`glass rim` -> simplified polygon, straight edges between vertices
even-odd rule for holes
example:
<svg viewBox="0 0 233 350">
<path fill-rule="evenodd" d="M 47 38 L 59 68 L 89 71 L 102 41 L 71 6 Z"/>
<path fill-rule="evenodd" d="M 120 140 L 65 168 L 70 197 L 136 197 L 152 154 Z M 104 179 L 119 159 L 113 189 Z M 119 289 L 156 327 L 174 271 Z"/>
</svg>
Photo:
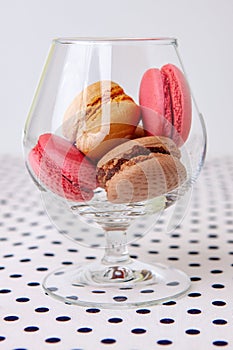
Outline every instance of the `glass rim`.
<svg viewBox="0 0 233 350">
<path fill-rule="evenodd" d="M 141 43 L 151 43 L 167 45 L 171 44 L 176 45 L 177 45 L 177 39 L 174 37 L 60 37 L 53 39 L 53 42 L 57 44 L 67 45 L 74 44 L 99 44 L 104 43 L 102 44 L 121 43 L 121 44 L 125 43 L 127 44 L 140 42 Z"/>
</svg>

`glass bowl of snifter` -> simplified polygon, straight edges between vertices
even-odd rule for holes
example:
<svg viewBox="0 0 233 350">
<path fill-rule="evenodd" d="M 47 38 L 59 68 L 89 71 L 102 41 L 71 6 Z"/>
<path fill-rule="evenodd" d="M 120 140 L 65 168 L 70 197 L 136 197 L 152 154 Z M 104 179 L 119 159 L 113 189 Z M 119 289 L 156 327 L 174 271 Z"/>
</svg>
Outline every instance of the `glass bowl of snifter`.
<svg viewBox="0 0 233 350">
<path fill-rule="evenodd" d="M 203 119 L 191 92 L 177 46 L 177 40 L 172 38 L 60 38 L 53 40 L 24 129 L 24 145 L 26 168 L 41 192 L 42 202 L 49 217 L 59 232 L 71 239 L 74 246 L 82 245 L 100 252 L 101 258 L 81 261 L 80 254 L 76 253 L 76 262 L 70 266 L 59 266 L 44 279 L 43 287 L 47 294 L 66 303 L 87 306 L 109 308 L 126 308 L 152 305 L 180 296 L 190 288 L 190 279 L 183 271 L 159 262 L 140 261 L 129 256 L 128 245 L 150 231 L 156 239 L 156 227 L 159 217 L 170 210 L 172 215 L 166 216 L 170 229 L 174 229 L 184 216 L 192 188 L 204 163 L 206 148 L 206 132 Z"/>
</svg>

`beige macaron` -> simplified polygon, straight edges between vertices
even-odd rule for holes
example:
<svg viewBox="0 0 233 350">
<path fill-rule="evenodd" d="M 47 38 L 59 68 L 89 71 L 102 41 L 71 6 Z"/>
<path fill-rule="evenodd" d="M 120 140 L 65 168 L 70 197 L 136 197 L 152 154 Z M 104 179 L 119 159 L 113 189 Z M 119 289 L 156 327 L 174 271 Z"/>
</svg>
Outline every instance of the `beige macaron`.
<svg viewBox="0 0 233 350">
<path fill-rule="evenodd" d="M 77 148 L 90 157 L 98 160 L 102 155 L 125 139 L 130 139 L 134 133 L 140 118 L 140 107 L 124 91 L 119 85 L 111 81 L 103 80 L 90 85 L 77 95 L 66 111 L 63 120 L 63 135 L 72 142 L 76 144 Z"/>
<path fill-rule="evenodd" d="M 180 186 L 185 180 L 187 176 L 185 167 L 180 160 L 180 151 L 175 144 L 170 138 L 164 137 L 150 136 L 128 141 L 123 144 L 116 147 L 107 153 L 97 164 L 97 174 L 99 185 L 105 189 L 107 193 L 107 197 L 110 202 L 117 203 L 131 203 L 143 201 L 165 194 Z"/>
</svg>

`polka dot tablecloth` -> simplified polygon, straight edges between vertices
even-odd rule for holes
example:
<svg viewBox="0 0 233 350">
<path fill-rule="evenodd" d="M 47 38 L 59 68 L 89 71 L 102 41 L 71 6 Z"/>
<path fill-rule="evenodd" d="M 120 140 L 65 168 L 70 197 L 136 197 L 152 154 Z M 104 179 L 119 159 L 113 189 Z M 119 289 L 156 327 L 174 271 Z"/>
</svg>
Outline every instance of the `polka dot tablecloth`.
<svg viewBox="0 0 233 350">
<path fill-rule="evenodd" d="M 132 257 L 146 262 L 157 261 L 171 265 L 184 271 L 189 275 L 192 282 L 190 290 L 182 297 L 155 306 L 125 310 L 112 310 L 96 308 L 88 308 L 65 304 L 52 298 L 44 293 L 41 284 L 45 276 L 56 268 L 66 265 L 71 265 L 80 260 L 92 261 L 102 256 L 102 251 L 77 244 L 58 233 L 49 220 L 43 208 L 40 194 L 26 172 L 22 160 L 2 155 L 0 173 L 0 202 L 1 206 L 0 219 L 0 349 L 9 350 L 42 350 L 51 349 L 62 350 L 117 349 L 124 350 L 159 349 L 213 349 L 222 348 L 233 349 L 233 158 L 215 159 L 207 161 L 203 171 L 195 186 L 186 217 L 172 234 L 164 234 L 163 229 L 164 221 L 162 216 L 158 221 L 156 227 L 140 239 L 129 246 Z"/>
</svg>

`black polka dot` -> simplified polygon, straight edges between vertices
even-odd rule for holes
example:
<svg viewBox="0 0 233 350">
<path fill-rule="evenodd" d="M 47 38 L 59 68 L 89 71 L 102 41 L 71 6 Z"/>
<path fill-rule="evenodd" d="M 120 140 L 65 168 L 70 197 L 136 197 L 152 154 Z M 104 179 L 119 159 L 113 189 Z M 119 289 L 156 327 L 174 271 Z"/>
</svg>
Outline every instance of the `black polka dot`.
<svg viewBox="0 0 233 350">
<path fill-rule="evenodd" d="M 171 234 L 171 237 L 174 238 L 179 238 L 180 236 L 180 234 Z"/>
<path fill-rule="evenodd" d="M 139 309 L 135 311 L 139 314 L 147 314 L 151 312 L 150 310 L 146 309 Z"/>
<path fill-rule="evenodd" d="M 174 301 L 167 301 L 169 302 L 164 302 L 163 305 L 167 306 L 171 306 L 176 305 L 176 302 Z"/>
<path fill-rule="evenodd" d="M 197 297 L 200 297 L 201 295 L 201 293 L 197 292 L 191 292 L 193 293 L 189 293 L 188 296 L 191 297 L 195 297 L 193 298 Z"/>
<path fill-rule="evenodd" d="M 176 286 L 180 284 L 178 281 L 172 281 L 170 282 L 169 282 L 165 285 L 170 286 Z"/>
<path fill-rule="evenodd" d="M 142 334 L 146 333 L 146 330 L 142 328 L 134 328 L 136 329 L 132 329 L 131 332 L 131 333 L 136 334 Z"/>
<path fill-rule="evenodd" d="M 31 221 L 30 226 L 38 226 L 38 222 L 32 222 Z"/>
<path fill-rule="evenodd" d="M 116 296 L 112 298 L 117 302 L 123 302 L 127 300 L 127 297 L 123 296 Z"/>
<path fill-rule="evenodd" d="M 194 276 L 189 279 L 193 282 L 200 281 L 201 279 L 201 277 Z"/>
<path fill-rule="evenodd" d="M 172 249 L 179 249 L 181 247 L 178 245 L 170 245 L 169 248 Z"/>
<path fill-rule="evenodd" d="M 54 272 L 54 275 L 59 276 L 59 275 L 63 275 L 64 273 L 64 271 L 58 271 Z"/>
<path fill-rule="evenodd" d="M 72 296 L 68 296 L 65 298 L 72 300 L 78 300 L 78 297 L 74 295 L 70 295 Z"/>
<path fill-rule="evenodd" d="M 227 346 L 228 344 L 228 342 L 226 341 L 221 340 L 217 340 L 213 342 L 213 345 L 218 346 Z"/>
<path fill-rule="evenodd" d="M 226 302 L 221 300 L 217 300 L 215 301 L 214 301 L 211 303 L 215 306 L 225 306 L 226 304 Z"/>
<path fill-rule="evenodd" d="M 214 324 L 219 325 L 223 325 L 227 324 L 227 321 L 223 319 L 216 319 L 212 321 Z"/>
<path fill-rule="evenodd" d="M 212 229 L 217 229 L 219 227 L 216 225 L 209 225 L 209 228 Z"/>
<path fill-rule="evenodd" d="M 189 309 L 187 312 L 190 314 L 194 315 L 202 313 L 201 312 L 201 310 L 197 309 Z"/>
<path fill-rule="evenodd" d="M 37 239 L 42 239 L 46 238 L 46 235 L 40 235 L 35 238 Z M 44 256 L 46 254 L 45 252 Z"/>
<path fill-rule="evenodd" d="M 15 246 L 21 246 L 22 244 L 22 242 L 16 242 L 11 245 Z"/>
<path fill-rule="evenodd" d="M 50 337 L 52 338 L 48 338 L 44 341 L 47 343 L 57 343 L 61 341 L 61 339 L 56 337 Z"/>
<path fill-rule="evenodd" d="M 124 321 L 120 318 L 115 317 L 113 318 L 108 319 L 108 322 L 113 323 L 120 323 Z"/>
<path fill-rule="evenodd" d="M 4 257 L 2 258 L 9 258 L 15 256 L 12 254 L 7 254 L 2 256 Z"/>
<path fill-rule="evenodd" d="M 48 287 L 47 289 L 52 292 L 54 292 L 58 290 L 58 288 L 56 287 Z"/>
<path fill-rule="evenodd" d="M 216 234 L 210 234 L 209 233 L 208 238 L 218 238 L 218 235 Z"/>
<path fill-rule="evenodd" d="M 100 311 L 100 309 L 96 308 L 90 308 L 86 310 L 86 312 L 91 313 L 95 314 L 93 313 L 99 313 Z"/>
<path fill-rule="evenodd" d="M 200 334 L 200 331 L 196 329 L 188 329 L 184 332 L 187 334 L 191 335 L 195 335 Z"/>
<path fill-rule="evenodd" d="M 39 307 L 35 309 L 35 312 L 42 313 L 50 311 L 49 310 L 49 308 L 45 307 Z"/>
<path fill-rule="evenodd" d="M 16 299 L 17 302 L 24 303 L 30 301 L 30 299 L 26 297 L 20 297 Z"/>
<path fill-rule="evenodd" d="M 212 288 L 218 289 L 222 289 L 226 287 L 222 284 L 214 284 L 213 283 Z"/>
<path fill-rule="evenodd" d="M 175 322 L 173 319 L 169 318 L 164 318 L 160 320 L 160 323 L 165 324 L 171 324 Z"/>
<path fill-rule="evenodd" d="M 44 256 L 48 257 L 52 257 L 56 255 L 53 253 L 44 253 Z"/>
<path fill-rule="evenodd" d="M 39 327 L 35 326 L 27 326 L 29 327 L 25 327 L 24 330 L 26 332 L 35 332 L 39 330 Z"/>
<path fill-rule="evenodd" d="M 19 278 L 23 276 L 20 274 L 13 274 L 8 277 L 13 278 Z"/>
<path fill-rule="evenodd" d="M 67 316 L 59 316 L 55 319 L 58 321 L 65 322 L 71 320 L 71 318 Z"/>
<path fill-rule="evenodd" d="M 0 336 L 0 341 L 3 341 L 7 338 L 5 336 Z"/>
<path fill-rule="evenodd" d="M 150 254 L 158 254 L 159 252 L 155 250 L 151 250 L 147 252 Z"/>
<path fill-rule="evenodd" d="M 22 233 L 22 236 L 27 237 L 25 236 L 30 236 L 31 235 L 30 232 L 26 232 Z"/>
<path fill-rule="evenodd" d="M 130 258 L 135 259 L 139 258 L 138 257 L 138 256 L 134 254 L 130 254 Z"/>
<path fill-rule="evenodd" d="M 70 261 L 63 261 L 62 264 L 65 265 L 72 265 L 74 263 Z"/>
<path fill-rule="evenodd" d="M 77 331 L 77 332 L 82 333 L 88 333 L 92 332 L 92 329 L 88 327 L 81 327 L 83 328 L 79 328 Z"/>
<path fill-rule="evenodd" d="M 141 233 L 135 233 L 134 236 L 135 237 L 139 238 L 143 236 L 142 235 Z"/>
<path fill-rule="evenodd" d="M 144 289 L 146 290 L 141 290 L 140 293 L 149 294 L 150 293 L 154 293 L 154 290 L 152 289 Z"/>
<path fill-rule="evenodd" d="M 101 343 L 106 344 L 112 344 L 116 343 L 116 340 L 111 338 L 104 338 L 106 339 L 102 339 L 101 342 Z"/>
<path fill-rule="evenodd" d="M 32 260 L 28 258 L 23 258 L 25 259 L 21 259 L 20 262 L 30 262 Z"/>
<path fill-rule="evenodd" d="M 161 339 L 163 340 L 159 340 L 158 339 L 157 344 L 162 345 L 171 345 L 172 343 L 172 341 L 167 339 Z"/>
<path fill-rule="evenodd" d="M 40 271 L 46 271 L 49 269 L 46 267 L 39 267 L 35 270 Z"/>
<path fill-rule="evenodd" d="M 9 289 L 0 289 L 0 293 L 2 294 L 6 294 L 11 292 L 11 290 Z"/>
<path fill-rule="evenodd" d="M 213 270 L 209 271 L 213 274 L 219 274 L 223 273 L 223 271 L 218 269 Z"/>
<path fill-rule="evenodd" d="M 199 240 L 193 239 L 188 241 L 190 242 L 188 243 L 194 244 L 199 243 Z"/>
<path fill-rule="evenodd" d="M 4 319 L 6 321 L 11 321 L 9 322 L 13 321 L 16 321 L 20 318 L 18 316 L 12 315 L 8 315 L 10 316 L 5 316 Z"/>
<path fill-rule="evenodd" d="M 32 287 L 37 286 L 38 286 L 41 284 L 38 282 L 30 282 L 26 285 L 30 286 L 34 286 Z"/>
<path fill-rule="evenodd" d="M 99 294 L 103 294 L 107 292 L 103 290 L 102 290 L 93 290 L 92 293 Z"/>
</svg>

